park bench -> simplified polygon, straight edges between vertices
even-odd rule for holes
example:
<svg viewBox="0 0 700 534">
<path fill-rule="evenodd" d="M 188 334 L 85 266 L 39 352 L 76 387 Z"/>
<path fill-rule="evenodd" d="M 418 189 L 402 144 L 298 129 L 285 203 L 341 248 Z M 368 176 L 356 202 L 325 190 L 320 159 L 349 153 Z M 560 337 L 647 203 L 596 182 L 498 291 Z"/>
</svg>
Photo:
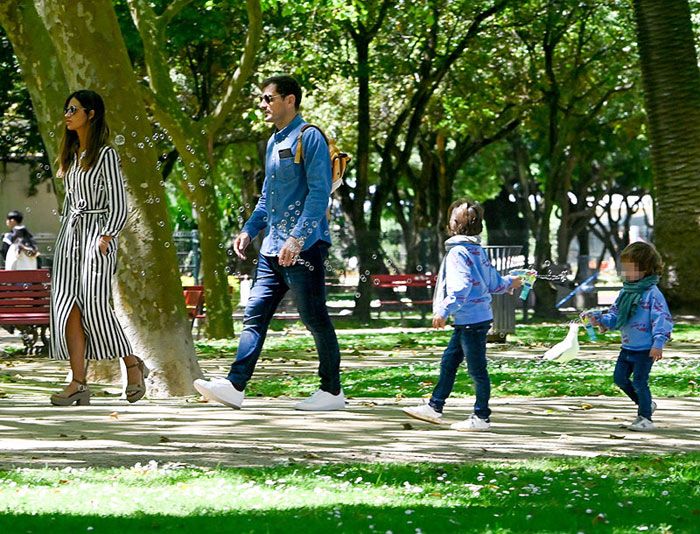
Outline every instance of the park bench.
<svg viewBox="0 0 700 534">
<path fill-rule="evenodd" d="M 47 328 L 50 323 L 50 295 L 51 287 L 49 271 L 44 269 L 34 270 L 0 271 L 0 325 L 11 331 L 14 327 L 19 331 L 27 354 L 42 352 L 47 350 L 48 346 L 46 335 Z M 36 347 L 39 336 L 43 344 L 40 348 Z"/>
<path fill-rule="evenodd" d="M 436 282 L 437 275 L 417 274 L 382 274 L 370 276 L 372 287 L 378 289 L 391 289 L 395 296 L 389 299 L 383 298 L 379 298 L 379 306 L 377 309 L 377 318 L 379 318 L 383 309 L 389 309 L 398 310 L 402 319 L 404 311 L 419 309 L 421 314 L 421 318 L 425 319 L 426 311 L 432 307 L 432 292 Z M 427 294 L 431 295 L 430 299 L 415 299 L 408 296 L 411 288 L 418 288 L 425 289 Z"/>
</svg>

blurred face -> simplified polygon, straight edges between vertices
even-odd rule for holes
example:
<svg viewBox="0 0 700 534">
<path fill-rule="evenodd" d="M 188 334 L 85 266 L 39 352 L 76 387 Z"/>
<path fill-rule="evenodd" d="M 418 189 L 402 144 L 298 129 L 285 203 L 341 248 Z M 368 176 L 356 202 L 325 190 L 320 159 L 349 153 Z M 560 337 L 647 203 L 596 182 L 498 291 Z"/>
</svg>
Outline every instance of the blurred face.
<svg viewBox="0 0 700 534">
<path fill-rule="evenodd" d="M 73 96 L 64 110 L 64 120 L 68 130 L 76 131 L 87 127 L 89 123 L 89 119 L 94 116 L 94 111 L 87 111 L 77 99 Z"/>
<path fill-rule="evenodd" d="M 639 270 L 638 266 L 635 263 L 623 261 L 621 266 L 622 274 L 626 281 L 635 282 L 639 280 L 645 276 L 644 272 Z"/>
<path fill-rule="evenodd" d="M 18 223 L 16 220 L 8 218 L 7 220 L 6 218 L 6 223 L 7 227 L 11 230 L 15 228 L 18 224 Z"/>
<path fill-rule="evenodd" d="M 277 91 L 277 87 L 274 83 L 265 87 L 260 98 L 259 108 L 265 113 L 265 121 L 272 123 L 279 128 L 283 127 L 293 119 L 296 114 L 296 110 L 294 104 L 295 99 L 294 95 L 281 96 Z"/>
</svg>

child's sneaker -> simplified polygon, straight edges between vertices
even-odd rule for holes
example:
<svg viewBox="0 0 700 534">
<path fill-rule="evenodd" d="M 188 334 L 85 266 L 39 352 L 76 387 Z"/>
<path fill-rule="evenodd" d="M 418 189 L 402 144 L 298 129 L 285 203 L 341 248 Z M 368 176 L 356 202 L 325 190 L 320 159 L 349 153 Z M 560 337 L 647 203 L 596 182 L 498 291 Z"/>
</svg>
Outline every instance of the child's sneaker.
<svg viewBox="0 0 700 534">
<path fill-rule="evenodd" d="M 403 412 L 407 415 L 416 419 L 435 424 L 442 424 L 442 413 L 436 411 L 428 404 L 424 404 L 416 407 L 403 408 Z"/>
<path fill-rule="evenodd" d="M 635 431 L 649 431 L 655 429 L 653 422 L 646 418 L 638 416 L 632 424 L 628 428 Z"/>
<path fill-rule="evenodd" d="M 463 421 L 455 423 L 451 425 L 451 429 L 459 431 L 485 431 L 490 429 L 491 425 L 490 421 L 486 419 L 483 419 L 474 414 L 473 413 L 470 417 Z"/>
</svg>

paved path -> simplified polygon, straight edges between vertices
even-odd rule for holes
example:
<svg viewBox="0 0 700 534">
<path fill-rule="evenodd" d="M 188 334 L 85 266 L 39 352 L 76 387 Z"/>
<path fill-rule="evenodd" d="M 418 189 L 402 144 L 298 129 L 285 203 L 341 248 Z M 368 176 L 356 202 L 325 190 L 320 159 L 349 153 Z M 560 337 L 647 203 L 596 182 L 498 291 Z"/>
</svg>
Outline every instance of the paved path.
<svg viewBox="0 0 700 534">
<path fill-rule="evenodd" d="M 353 399 L 344 412 L 311 414 L 292 410 L 294 399 L 247 399 L 243 410 L 237 411 L 219 405 L 188 399 L 143 402 L 131 405 L 112 399 L 96 399 L 92 406 L 64 408 L 48 407 L 45 399 L 34 395 L 0 399 L 0 469 L 21 466 L 129 466 L 154 460 L 160 463 L 177 462 L 199 465 L 251 466 L 291 462 L 397 461 L 448 462 L 566 456 L 627 455 L 645 453 L 659 454 L 700 450 L 700 399 L 657 399 L 660 407 L 655 417 L 659 429 L 652 433 L 634 433 L 621 427 L 635 415 L 628 399 L 605 397 L 577 398 L 496 398 L 493 403 L 493 426 L 491 432 L 463 433 L 450 430 L 448 425 L 433 425 L 413 420 L 402 414 L 400 407 L 414 404 L 416 400 L 398 402 L 391 399 Z M 455 422 L 470 412 L 469 399 L 455 399 L 446 413 L 447 422 Z"/>
</svg>

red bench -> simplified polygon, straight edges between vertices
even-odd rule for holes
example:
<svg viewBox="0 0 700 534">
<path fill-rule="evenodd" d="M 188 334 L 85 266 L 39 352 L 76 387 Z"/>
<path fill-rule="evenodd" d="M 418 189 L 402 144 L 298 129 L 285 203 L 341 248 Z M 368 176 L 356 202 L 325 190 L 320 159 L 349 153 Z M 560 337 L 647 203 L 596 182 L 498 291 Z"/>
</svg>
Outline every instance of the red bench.
<svg viewBox="0 0 700 534">
<path fill-rule="evenodd" d="M 11 331 L 14 326 L 19 330 L 27 354 L 35 353 L 47 350 L 48 346 L 46 335 L 46 330 L 50 322 L 50 293 L 51 289 L 50 274 L 48 270 L 22 270 L 14 271 L 0 270 L 0 325 L 7 327 Z M 43 347 L 36 348 L 38 337 L 42 339 Z"/>
<path fill-rule="evenodd" d="M 204 287 L 200 285 L 198 286 L 189 286 L 183 287 L 183 293 L 185 301 L 186 309 L 188 316 L 192 320 L 192 327 L 196 318 L 201 320 L 205 318 L 204 309 Z"/>
<path fill-rule="evenodd" d="M 401 293 L 406 294 L 407 288 L 426 288 L 430 290 L 431 294 L 436 283 L 437 275 L 415 274 L 402 274 L 390 275 L 371 275 L 370 279 L 373 287 L 380 289 L 392 289 L 397 297 L 392 299 L 380 299 L 380 304 L 377 318 L 379 318 L 381 313 L 382 308 L 398 309 L 403 319 L 403 312 L 409 310 L 416 309 L 420 310 L 422 318 L 425 318 L 426 311 L 432 307 L 432 299 L 414 299 L 407 297 L 401 298 Z"/>
</svg>

